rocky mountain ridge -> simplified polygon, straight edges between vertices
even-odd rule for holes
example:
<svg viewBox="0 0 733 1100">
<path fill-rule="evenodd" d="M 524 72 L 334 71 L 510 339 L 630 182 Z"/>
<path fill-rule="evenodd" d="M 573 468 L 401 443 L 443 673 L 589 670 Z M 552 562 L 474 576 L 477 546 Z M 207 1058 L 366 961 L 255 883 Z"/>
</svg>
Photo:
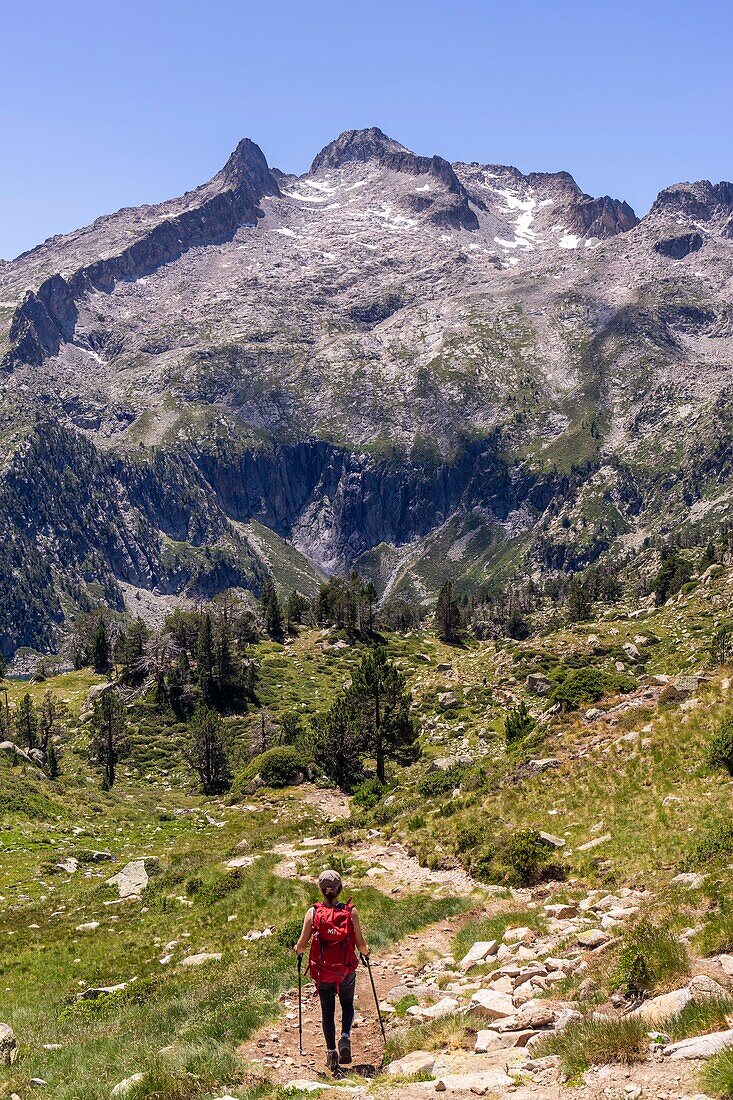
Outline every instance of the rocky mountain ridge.
<svg viewBox="0 0 733 1100">
<path fill-rule="evenodd" d="M 176 200 L 107 215 L 84 230 L 54 238 L 0 268 L 0 386 L 3 395 L 0 513 L 9 535 L 4 552 L 2 647 L 7 654 L 19 644 L 53 645 L 58 625 L 100 592 L 118 608 L 130 606 L 130 589 L 169 596 L 214 592 L 221 583 L 251 587 L 285 555 L 300 555 L 303 570 L 363 570 L 382 592 L 429 602 L 442 578 L 486 586 L 516 570 L 579 569 L 607 554 L 627 555 L 683 525 L 699 530 L 725 525 L 731 507 L 726 441 L 730 429 L 733 314 L 731 299 L 732 184 L 700 182 L 666 188 L 642 220 L 620 199 L 586 196 L 570 176 L 418 156 L 375 129 L 346 132 L 325 148 L 301 178 L 270 169 L 260 148 L 245 139 L 213 180 Z M 111 479 L 79 531 L 71 529 L 90 446 Z M 112 549 L 132 526 L 144 544 L 145 570 Z M 241 524 L 270 527 L 279 549 L 265 561 Z M 48 431 L 62 446 L 44 447 Z M 41 589 L 28 578 L 46 575 Z"/>
</svg>

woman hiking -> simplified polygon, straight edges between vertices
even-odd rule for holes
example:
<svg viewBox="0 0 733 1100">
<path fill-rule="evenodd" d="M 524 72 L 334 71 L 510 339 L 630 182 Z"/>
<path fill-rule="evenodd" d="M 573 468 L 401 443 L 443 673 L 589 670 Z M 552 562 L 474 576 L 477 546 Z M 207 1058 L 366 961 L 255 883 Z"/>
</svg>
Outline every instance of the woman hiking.
<svg viewBox="0 0 733 1100">
<path fill-rule="evenodd" d="M 363 935 L 357 911 L 349 899 L 345 904 L 338 901 L 343 888 L 341 877 L 337 871 L 329 869 L 321 873 L 318 883 L 323 899 L 308 909 L 295 950 L 300 960 L 310 942 L 309 969 L 320 999 L 323 1031 L 327 1049 L 327 1067 L 333 1071 L 352 1061 L 350 1036 L 354 1018 L 354 996 L 358 963 L 357 950 L 367 959 L 370 952 Z M 337 995 L 341 1006 L 341 1035 L 337 1048 L 336 1041 L 335 1014 Z"/>
</svg>

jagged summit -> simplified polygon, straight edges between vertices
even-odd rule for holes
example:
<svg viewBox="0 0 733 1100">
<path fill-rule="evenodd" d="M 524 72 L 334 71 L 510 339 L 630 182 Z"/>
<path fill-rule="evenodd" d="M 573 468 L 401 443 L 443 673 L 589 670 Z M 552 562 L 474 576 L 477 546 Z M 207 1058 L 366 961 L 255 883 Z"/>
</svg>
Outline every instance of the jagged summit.
<svg viewBox="0 0 733 1100">
<path fill-rule="evenodd" d="M 705 222 L 721 217 L 728 218 L 733 212 L 733 183 L 724 180 L 714 184 L 707 180 L 691 182 L 683 182 L 672 185 L 660 191 L 651 208 L 650 215 L 669 214 Z"/>
<path fill-rule="evenodd" d="M 248 138 L 244 138 L 239 142 L 222 169 L 215 178 L 230 186 L 239 187 L 244 185 L 260 196 L 281 194 L 277 182 L 260 147 Z"/>
<path fill-rule="evenodd" d="M 321 150 L 314 159 L 310 168 L 311 173 L 327 169 L 337 169 L 349 162 L 365 162 L 371 160 L 378 160 L 388 155 L 411 153 L 407 148 L 388 136 L 379 127 L 370 127 L 365 129 L 345 131 Z"/>
</svg>

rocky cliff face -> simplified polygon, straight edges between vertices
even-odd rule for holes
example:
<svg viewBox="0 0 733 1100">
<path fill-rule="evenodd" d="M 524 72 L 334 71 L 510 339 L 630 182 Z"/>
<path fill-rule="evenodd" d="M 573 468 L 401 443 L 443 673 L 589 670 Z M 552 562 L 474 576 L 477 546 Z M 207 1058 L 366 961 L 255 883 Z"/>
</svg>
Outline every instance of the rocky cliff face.
<svg viewBox="0 0 733 1100">
<path fill-rule="evenodd" d="M 620 199 L 586 196 L 568 173 L 521 173 L 514 167 L 457 163 L 415 154 L 376 129 L 346 132 L 324 149 L 301 178 L 271 170 L 258 147 L 244 140 L 213 180 L 171 202 L 117 212 L 0 266 L 1 421 L 0 514 L 5 525 L 2 647 L 53 642 L 53 631 L 77 608 L 100 597 L 121 608 L 138 594 L 203 596 L 231 584 L 257 589 L 269 562 L 246 527 L 257 520 L 321 569 L 362 568 L 384 591 L 429 599 L 445 575 L 484 585 L 514 569 L 580 568 L 606 553 L 626 554 L 681 523 L 711 527 L 725 522 L 730 508 L 729 478 L 719 435 L 731 401 L 733 185 L 702 182 L 665 189 L 641 222 Z"/>
</svg>

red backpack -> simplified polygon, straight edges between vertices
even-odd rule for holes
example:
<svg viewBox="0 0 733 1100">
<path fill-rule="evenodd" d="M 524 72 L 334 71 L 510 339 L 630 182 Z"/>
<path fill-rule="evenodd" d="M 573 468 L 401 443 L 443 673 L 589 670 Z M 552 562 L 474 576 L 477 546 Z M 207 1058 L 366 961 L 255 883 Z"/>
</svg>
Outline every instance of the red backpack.
<svg viewBox="0 0 733 1100">
<path fill-rule="evenodd" d="M 309 971 L 317 989 L 324 983 L 334 983 L 339 987 L 345 978 L 359 967 L 355 949 L 355 933 L 352 911 L 354 907 L 350 899 L 346 903 L 332 906 L 318 902 L 313 907 L 313 930 L 309 958 Z"/>
</svg>

